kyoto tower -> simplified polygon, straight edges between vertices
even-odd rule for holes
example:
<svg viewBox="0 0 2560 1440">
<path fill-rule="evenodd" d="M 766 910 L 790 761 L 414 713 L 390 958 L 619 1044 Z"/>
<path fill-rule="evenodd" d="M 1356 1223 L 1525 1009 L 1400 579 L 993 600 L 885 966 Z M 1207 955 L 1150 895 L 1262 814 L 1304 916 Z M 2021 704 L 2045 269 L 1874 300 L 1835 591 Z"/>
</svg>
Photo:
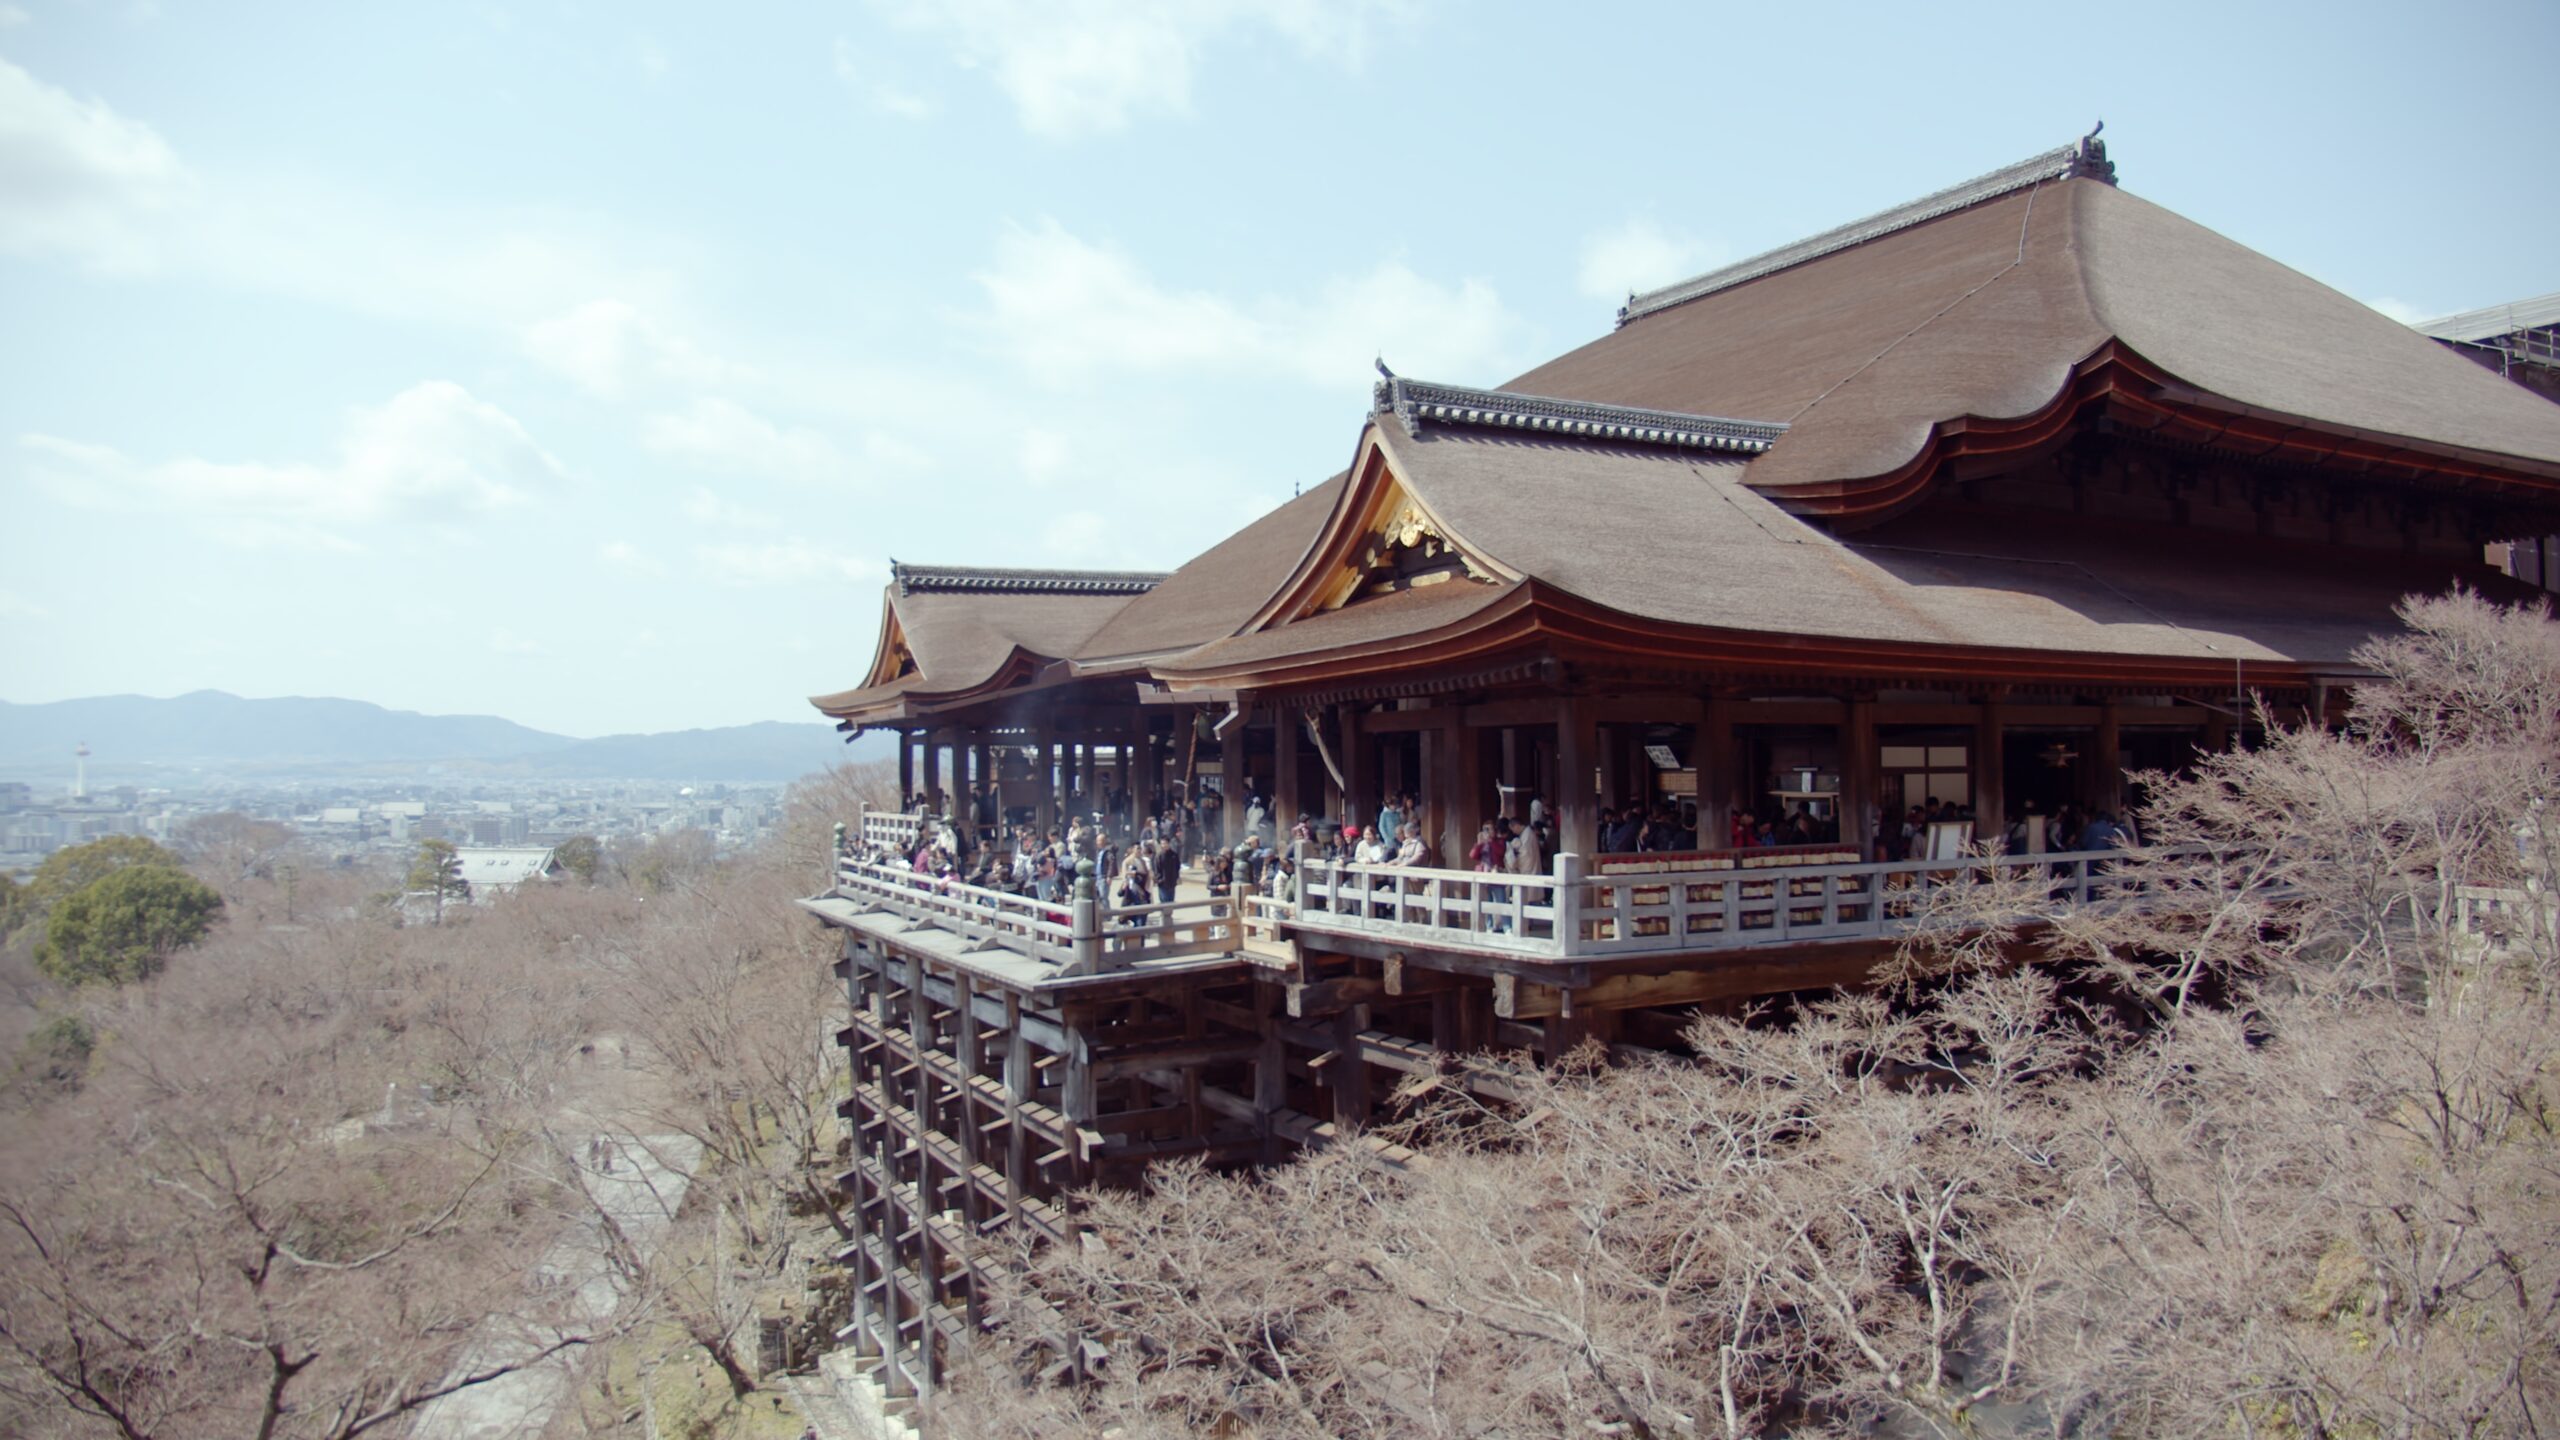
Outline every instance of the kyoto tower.
<svg viewBox="0 0 2560 1440">
<path fill-rule="evenodd" d="M 85 773 L 85 763 L 91 752 L 84 740 L 75 746 L 75 779 L 72 796 L 75 801 L 87 799 Z"/>
</svg>

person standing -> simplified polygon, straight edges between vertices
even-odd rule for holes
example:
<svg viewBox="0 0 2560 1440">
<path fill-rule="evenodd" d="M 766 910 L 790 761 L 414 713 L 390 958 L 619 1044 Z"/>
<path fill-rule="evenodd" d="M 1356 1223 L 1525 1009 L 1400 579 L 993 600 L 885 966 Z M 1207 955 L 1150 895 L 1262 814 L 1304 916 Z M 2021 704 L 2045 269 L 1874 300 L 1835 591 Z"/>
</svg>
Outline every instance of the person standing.
<svg viewBox="0 0 2560 1440">
<path fill-rule="evenodd" d="M 1154 876 L 1158 902 L 1168 904 L 1174 901 L 1179 882 L 1181 857 L 1178 845 L 1169 840 L 1158 843 L 1154 858 Z"/>
</svg>

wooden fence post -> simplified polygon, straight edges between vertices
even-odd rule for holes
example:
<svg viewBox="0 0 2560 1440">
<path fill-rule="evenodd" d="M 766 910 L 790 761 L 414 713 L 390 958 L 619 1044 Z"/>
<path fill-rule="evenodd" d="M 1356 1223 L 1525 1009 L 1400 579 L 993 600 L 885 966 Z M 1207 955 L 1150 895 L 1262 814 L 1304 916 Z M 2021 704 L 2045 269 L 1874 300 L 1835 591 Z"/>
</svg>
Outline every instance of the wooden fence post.
<svg viewBox="0 0 2560 1440">
<path fill-rule="evenodd" d="M 1555 865 L 1555 886 L 1552 896 L 1554 914 L 1553 941 L 1556 954 L 1570 954 L 1580 935 L 1583 905 L 1583 883 L 1586 877 L 1586 860 L 1581 854 L 1566 852 L 1557 854 Z"/>
<path fill-rule="evenodd" d="M 1102 943 L 1098 904 L 1095 896 L 1094 863 L 1089 857 L 1076 861 L 1071 917 L 1071 945 L 1072 967 L 1076 974 L 1093 974 L 1101 968 Z"/>
</svg>

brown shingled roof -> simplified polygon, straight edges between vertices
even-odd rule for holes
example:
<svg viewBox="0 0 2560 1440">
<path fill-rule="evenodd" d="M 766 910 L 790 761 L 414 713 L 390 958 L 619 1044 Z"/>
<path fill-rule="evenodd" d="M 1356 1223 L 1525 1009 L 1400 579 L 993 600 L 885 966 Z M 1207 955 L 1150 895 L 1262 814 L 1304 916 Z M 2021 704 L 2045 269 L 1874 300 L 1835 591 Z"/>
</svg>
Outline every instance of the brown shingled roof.
<svg viewBox="0 0 2560 1440">
<path fill-rule="evenodd" d="M 2334 551 L 2283 546 L 2259 538 L 2004 516 L 1993 527 L 1953 506 L 1931 506 L 1853 537 L 1836 537 L 1790 514 L 1744 483 L 1745 465 L 1441 429 L 1415 441 L 1385 417 L 1378 438 L 1401 476 L 1459 540 L 1506 568 L 1616 612 L 1677 625 L 1869 642 L 2343 666 L 2358 644 L 2393 627 L 2392 606 L 2409 590 L 2441 588 L 2445 564 L 2363 552 L 2344 564 Z M 2475 584 L 2496 583 L 2485 565 L 2473 565 Z"/>
<path fill-rule="evenodd" d="M 1131 582 L 1155 577 L 1095 571 L 1102 583 L 1084 587 L 1069 583 L 1075 572 L 1006 572 L 914 567 L 919 575 L 977 577 L 972 584 L 893 584 L 887 589 L 884 626 L 895 624 L 915 662 L 915 673 L 900 677 L 879 673 L 889 658 L 881 654 L 863 687 L 812 698 L 811 704 L 830 716 L 862 723 L 904 700 L 916 703 L 975 691 L 1002 676 L 1010 665 L 1064 659 L 1131 600 Z M 1001 587 L 984 578 L 1011 573 L 1029 577 L 1025 586 Z"/>
<path fill-rule="evenodd" d="M 2191 387 L 2248 406 L 2321 424 L 2548 466 L 2560 463 L 2560 412 L 2342 294 L 2188 220 L 2095 179 L 2068 178 L 2035 185 L 1631 320 L 1619 330 L 1522 375 L 1502 388 L 1583 400 L 1791 422 L 1785 438 L 1751 464 L 1750 484 L 1772 493 L 1888 474 L 1920 455 L 1935 426 L 1967 417 L 2007 419 L 2031 415 L 2060 398 L 2075 369 L 2112 340 Z"/>
<path fill-rule="evenodd" d="M 1581 602 L 1640 624 L 1727 637 L 1826 638 L 1869 658 L 1904 652 L 1915 673 L 1930 668 L 1933 654 L 1994 651 L 2342 670 L 2362 642 L 2393 627 L 2392 606 L 2406 592 L 2442 588 L 2444 563 L 2360 552 L 2349 565 L 2325 549 L 2112 522 L 2103 528 L 2003 514 L 1995 527 L 1955 505 L 1934 505 L 1848 538 L 1836 537 L 1785 510 L 1744 482 L 1746 462 L 1636 446 L 1607 446 L 1454 427 L 1433 428 L 1416 439 L 1391 415 L 1375 418 L 1374 441 L 1395 475 L 1447 528 L 1452 543 L 1554 599 Z M 1395 650 L 1463 627 L 1521 589 L 1519 584 L 1449 584 L 1378 598 L 1202 647 L 1159 666 L 1169 674 L 1203 676 L 1365 652 L 1367 669 L 1391 667 Z M 2507 587 L 2482 564 L 2465 578 L 2497 594 Z"/>
<path fill-rule="evenodd" d="M 1074 655 L 1079 673 L 1127 667 L 1146 658 L 1181 651 L 1234 633 L 1288 575 L 1322 526 L 1348 478 L 1341 473 L 1284 503 L 1182 566 L 1162 583 L 1112 616 Z"/>
</svg>

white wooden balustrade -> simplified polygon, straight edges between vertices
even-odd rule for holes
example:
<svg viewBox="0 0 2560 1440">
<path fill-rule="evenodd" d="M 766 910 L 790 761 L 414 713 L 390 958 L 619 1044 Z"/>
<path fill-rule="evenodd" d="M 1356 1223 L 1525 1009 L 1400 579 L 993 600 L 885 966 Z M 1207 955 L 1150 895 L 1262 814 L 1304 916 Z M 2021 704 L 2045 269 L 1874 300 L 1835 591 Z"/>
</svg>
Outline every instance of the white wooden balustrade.
<svg viewBox="0 0 2560 1440">
<path fill-rule="evenodd" d="M 916 873 L 900 862 L 851 851 L 837 859 L 834 892 L 874 910 L 961 935 L 976 949 L 1003 949 L 1080 975 L 1155 960 L 1236 953 L 1249 935 L 1274 943 L 1292 936 L 1361 936 L 1543 959 L 1571 960 L 1664 952 L 1739 950 L 1830 941 L 1891 939 L 1911 929 L 1931 891 L 2004 872 L 2042 881 L 2041 910 L 2128 899 L 2133 882 L 2107 873 L 2127 852 L 2104 851 L 1936 860 L 1733 868 L 1682 868 L 1590 875 L 1579 855 L 1560 855 L 1554 875 L 1532 876 L 1316 861 L 1299 870 L 1296 903 L 1248 892 L 1115 907 L 1094 899 L 1047 902 Z M 2464 903 L 2487 917 L 2505 895 L 2465 890 Z M 875 820 L 915 823 L 916 816 L 865 816 L 866 838 Z"/>
</svg>

